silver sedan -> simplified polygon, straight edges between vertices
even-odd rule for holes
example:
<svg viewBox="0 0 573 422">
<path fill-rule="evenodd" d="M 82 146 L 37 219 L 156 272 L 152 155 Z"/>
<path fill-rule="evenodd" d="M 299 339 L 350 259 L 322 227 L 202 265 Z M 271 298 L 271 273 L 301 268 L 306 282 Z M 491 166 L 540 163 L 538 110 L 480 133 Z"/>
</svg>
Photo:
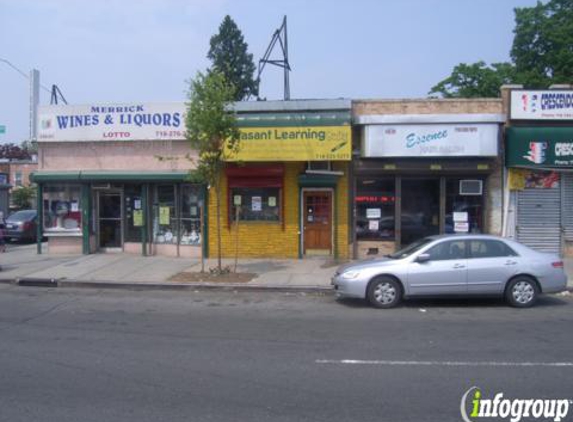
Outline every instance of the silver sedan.
<svg viewBox="0 0 573 422">
<path fill-rule="evenodd" d="M 377 308 L 389 308 L 395 306 L 405 297 L 455 295 L 483 295 L 504 297 L 514 307 L 531 307 L 541 293 L 556 293 L 566 289 L 567 279 L 562 261 L 558 256 L 535 251 L 517 242 L 495 236 L 481 235 L 443 235 L 424 238 L 395 253 L 379 259 L 361 261 L 344 265 L 338 268 L 332 280 L 337 296 L 342 297 L 364 298 Z"/>
</svg>

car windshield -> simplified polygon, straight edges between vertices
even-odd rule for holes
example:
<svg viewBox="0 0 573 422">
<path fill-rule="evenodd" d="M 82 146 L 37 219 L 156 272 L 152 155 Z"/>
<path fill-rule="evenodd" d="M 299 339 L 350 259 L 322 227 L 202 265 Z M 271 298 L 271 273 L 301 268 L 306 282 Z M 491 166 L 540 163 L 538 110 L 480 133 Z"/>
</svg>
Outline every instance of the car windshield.
<svg viewBox="0 0 573 422">
<path fill-rule="evenodd" d="M 418 240 L 410 244 L 404 248 L 392 254 L 388 255 L 389 258 L 396 259 L 402 259 L 408 257 L 433 241 L 433 239 L 427 237 Z"/>
<path fill-rule="evenodd" d="M 35 217 L 36 211 L 34 210 L 26 210 L 24 211 L 19 211 L 9 216 L 6 221 L 12 222 L 21 221 L 27 221 L 32 219 Z"/>
</svg>

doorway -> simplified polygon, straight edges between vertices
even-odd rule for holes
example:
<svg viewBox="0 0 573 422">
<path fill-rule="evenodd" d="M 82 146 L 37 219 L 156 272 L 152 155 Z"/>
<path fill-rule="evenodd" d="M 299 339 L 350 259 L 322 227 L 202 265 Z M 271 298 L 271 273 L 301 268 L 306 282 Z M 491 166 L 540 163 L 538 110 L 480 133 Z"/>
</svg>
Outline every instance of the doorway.
<svg viewBox="0 0 573 422">
<path fill-rule="evenodd" d="M 122 200 L 122 195 L 121 191 L 98 191 L 97 196 L 97 235 L 98 249 L 103 252 L 115 252 L 122 251 L 123 245 L 123 223 Z"/>
<path fill-rule="evenodd" d="M 408 179 L 404 178 L 402 181 L 402 203 L 400 219 L 401 227 L 401 245 L 407 245 L 420 238 L 440 233 L 440 178 L 414 179 Z"/>
<path fill-rule="evenodd" d="M 332 210 L 332 190 L 313 190 L 311 191 L 303 191 L 303 208 L 302 212 L 303 242 L 303 253 L 306 255 L 330 255 L 332 251 L 332 219 L 333 215 Z"/>
</svg>

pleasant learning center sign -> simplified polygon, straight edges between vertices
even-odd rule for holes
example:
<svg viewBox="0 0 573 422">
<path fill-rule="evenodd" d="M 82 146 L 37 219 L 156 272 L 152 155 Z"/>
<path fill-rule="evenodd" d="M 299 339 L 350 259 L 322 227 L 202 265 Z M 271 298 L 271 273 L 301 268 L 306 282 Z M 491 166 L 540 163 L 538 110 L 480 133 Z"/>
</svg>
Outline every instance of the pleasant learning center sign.
<svg viewBox="0 0 573 422">
<path fill-rule="evenodd" d="M 227 156 L 227 161 L 347 161 L 351 159 L 351 130 L 349 125 L 342 126 L 308 126 L 240 128 L 240 140 L 238 152 Z"/>
</svg>

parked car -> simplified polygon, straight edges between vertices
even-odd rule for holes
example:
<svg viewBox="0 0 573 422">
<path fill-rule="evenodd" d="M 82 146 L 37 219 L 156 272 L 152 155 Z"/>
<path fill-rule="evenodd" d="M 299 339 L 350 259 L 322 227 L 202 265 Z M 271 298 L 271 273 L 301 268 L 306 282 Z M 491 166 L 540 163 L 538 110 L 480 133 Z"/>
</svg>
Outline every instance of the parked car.
<svg viewBox="0 0 573 422">
<path fill-rule="evenodd" d="M 533 305 L 541 293 L 555 293 L 565 290 L 567 282 L 563 261 L 556 255 L 537 252 L 517 242 L 495 236 L 467 235 L 443 235 L 426 237 L 413 243 L 401 250 L 384 258 L 347 264 L 338 268 L 332 280 L 337 296 L 344 297 L 365 298 L 374 306 L 380 308 L 390 308 L 397 305 L 404 297 L 424 296 L 461 295 L 465 296 L 478 295 L 504 297 L 514 307 L 528 307 Z"/>
<path fill-rule="evenodd" d="M 6 220 L 5 236 L 6 240 L 29 241 L 35 241 L 37 238 L 37 210 L 21 210 L 10 215 Z"/>
</svg>

